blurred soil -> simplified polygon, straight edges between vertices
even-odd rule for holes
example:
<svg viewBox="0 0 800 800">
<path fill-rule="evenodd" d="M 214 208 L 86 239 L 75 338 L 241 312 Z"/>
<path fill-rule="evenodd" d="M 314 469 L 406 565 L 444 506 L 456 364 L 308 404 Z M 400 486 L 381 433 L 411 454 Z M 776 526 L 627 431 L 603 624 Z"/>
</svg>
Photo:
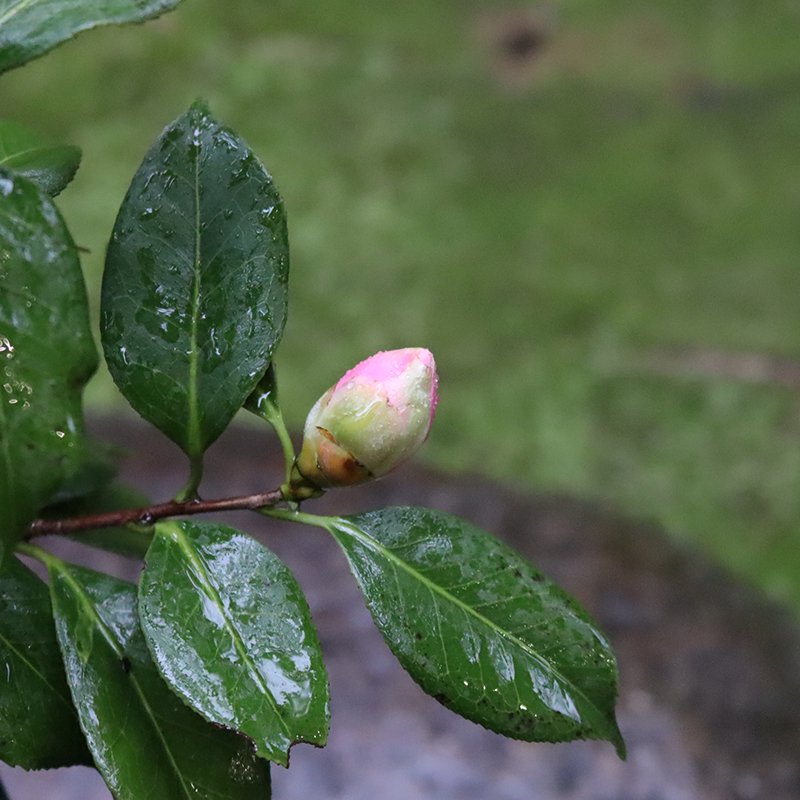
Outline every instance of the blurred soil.
<svg viewBox="0 0 800 800">
<path fill-rule="evenodd" d="M 454 715 L 422 693 L 398 665 L 373 626 L 340 552 L 323 533 L 265 520 L 245 512 L 227 519 L 260 537 L 291 566 L 306 591 L 321 638 L 331 680 L 332 724 L 329 744 L 323 751 L 302 745 L 293 750 L 290 770 L 273 769 L 275 800 L 373 800 L 531 800 L 693 800 L 796 800 L 800 795 L 800 633 L 794 619 L 693 551 L 685 549 L 652 525 L 573 498 L 522 494 L 478 478 L 448 477 L 412 466 L 389 478 L 358 489 L 332 492 L 314 506 L 335 514 L 392 504 L 426 505 L 459 514 L 503 538 L 573 593 L 601 623 L 617 650 L 621 672 L 619 720 L 630 750 L 626 763 L 618 760 L 609 744 L 590 742 L 561 745 L 538 745 L 506 740 Z M 260 490 L 280 483 L 280 469 L 263 434 L 234 428 L 209 452 L 205 497 Z M 122 477 L 160 500 L 172 496 L 183 482 L 184 458 L 161 436 L 139 424 L 105 420 L 93 425 L 101 436 L 131 448 Z M 80 768 L 31 775 L 5 768 L 0 772 L 13 800 L 106 800 L 110 796 L 95 773 Z M 138 565 L 120 558 L 101 554 L 102 567 L 135 580 Z M 97 554 L 65 541 L 52 545 L 73 558 L 98 564 Z"/>
</svg>

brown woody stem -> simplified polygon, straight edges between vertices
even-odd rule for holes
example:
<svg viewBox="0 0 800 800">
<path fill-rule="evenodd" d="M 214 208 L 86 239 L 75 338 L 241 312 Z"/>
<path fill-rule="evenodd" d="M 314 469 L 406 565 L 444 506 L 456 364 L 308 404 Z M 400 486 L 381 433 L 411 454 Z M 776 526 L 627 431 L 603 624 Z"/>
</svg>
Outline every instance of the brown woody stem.
<svg viewBox="0 0 800 800">
<path fill-rule="evenodd" d="M 283 489 L 277 489 L 267 492 L 220 499 L 204 500 L 196 498 L 183 501 L 176 500 L 151 506 L 63 519 L 37 519 L 30 524 L 24 538 L 28 539 L 45 535 L 64 535 L 101 528 L 120 527 L 131 524 L 150 525 L 157 520 L 169 517 L 233 510 L 255 510 L 272 507 L 285 500 L 292 500 L 292 497 L 285 497 Z"/>
</svg>

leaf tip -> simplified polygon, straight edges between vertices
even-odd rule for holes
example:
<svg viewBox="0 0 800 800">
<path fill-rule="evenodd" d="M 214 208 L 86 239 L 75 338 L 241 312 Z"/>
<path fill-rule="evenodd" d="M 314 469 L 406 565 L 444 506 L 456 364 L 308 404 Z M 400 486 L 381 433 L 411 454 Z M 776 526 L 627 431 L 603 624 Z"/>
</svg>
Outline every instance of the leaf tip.
<svg viewBox="0 0 800 800">
<path fill-rule="evenodd" d="M 62 150 L 67 165 L 65 169 L 61 182 L 54 184 L 52 188 L 47 192 L 53 197 L 58 196 L 73 180 L 82 162 L 82 149 L 74 145 L 63 145 Z"/>
<path fill-rule="evenodd" d="M 621 732 L 615 719 L 612 719 L 612 730 L 608 740 L 614 747 L 617 755 L 622 761 L 626 761 L 627 757 L 627 747 Z"/>
<path fill-rule="evenodd" d="M 271 739 L 258 739 L 240 730 L 237 730 L 238 735 L 242 736 L 252 743 L 254 756 L 259 759 L 273 763 L 284 768 L 288 769 L 290 765 L 291 748 L 297 743 L 297 739 L 288 738 L 280 741 L 275 741 Z"/>
<path fill-rule="evenodd" d="M 210 108 L 208 103 L 205 99 L 198 97 L 192 103 L 189 110 L 191 114 L 203 117 L 210 116 L 211 114 Z"/>
</svg>

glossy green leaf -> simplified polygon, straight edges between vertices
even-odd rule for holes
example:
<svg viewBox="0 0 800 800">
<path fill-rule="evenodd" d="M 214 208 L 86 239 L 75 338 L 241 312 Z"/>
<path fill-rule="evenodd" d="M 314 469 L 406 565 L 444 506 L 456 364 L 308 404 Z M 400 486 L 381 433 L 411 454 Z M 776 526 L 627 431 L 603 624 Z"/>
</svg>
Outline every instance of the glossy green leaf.
<svg viewBox="0 0 800 800">
<path fill-rule="evenodd" d="M 293 443 L 285 423 L 280 406 L 275 365 L 273 361 L 254 390 L 246 400 L 243 407 L 270 424 L 279 438 L 284 455 L 285 473 L 286 482 L 290 483 L 296 455 Z"/>
<path fill-rule="evenodd" d="M 72 472 L 53 495 L 48 500 L 48 507 L 76 502 L 81 498 L 101 492 L 114 477 L 117 471 L 116 459 L 121 453 L 117 447 L 92 439 L 84 439 L 82 448 L 75 460 Z"/>
<path fill-rule="evenodd" d="M 23 529 L 59 488 L 72 478 L 85 460 L 81 395 L 82 388 L 96 367 L 97 357 L 90 331 L 85 289 L 75 246 L 52 200 L 28 180 L 0 170 L 0 564 L 5 550 L 16 541 Z"/>
<path fill-rule="evenodd" d="M 140 582 L 139 601 L 141 625 L 157 665 L 167 682 L 186 702 L 212 722 L 241 731 L 254 740 L 259 756 L 287 765 L 290 745 L 301 740 L 323 746 L 328 735 L 329 699 L 327 675 L 307 603 L 292 573 L 276 556 L 251 537 L 218 523 L 158 522 Z"/>
<path fill-rule="evenodd" d="M 73 178 L 81 161 L 81 150 L 77 147 L 68 145 L 52 146 L 46 145 L 32 132 L 14 122 L 0 120 L 0 167 L 27 178 L 52 197 L 59 194 Z"/>
<path fill-rule="evenodd" d="M 81 764 L 91 764 L 91 760 L 66 683 L 61 656 L 56 638 L 48 590 L 45 584 L 16 558 L 9 558 L 0 571 L 0 761 L 27 769 L 42 769 Z"/>
<path fill-rule="evenodd" d="M 215 728 L 184 705 L 167 687 L 150 658 L 137 621 L 135 587 L 111 577 L 48 559 L 56 629 L 74 702 L 96 764 L 117 800 L 209 798 L 215 800 L 262 800 L 268 796 L 269 776 L 267 763 L 256 758 L 249 741 L 231 732 Z"/>
<path fill-rule="evenodd" d="M 253 391 L 246 399 L 243 407 L 252 413 L 268 421 L 273 420 L 280 412 L 277 379 L 274 364 L 270 364 L 269 368 L 259 381 Z"/>
<path fill-rule="evenodd" d="M 53 0 L 0 0 L 0 73 L 21 65 L 51 49 L 82 31 L 106 24 L 117 23 L 140 22 L 159 15 L 175 7 L 181 0 Z"/>
<path fill-rule="evenodd" d="M 563 741 L 579 738 L 608 739 L 624 757 L 624 743 L 616 724 L 614 712 L 617 674 L 614 656 L 606 639 L 576 602 L 508 547 L 460 518 L 423 508 L 389 508 L 326 523 L 348 558 L 375 621 L 395 655 L 424 690 L 461 715 L 506 736 L 532 741 Z"/>
<path fill-rule="evenodd" d="M 201 105 L 196 104 L 162 133 L 138 169 L 119 213 L 108 250 L 102 293 L 101 331 L 106 357 L 114 380 L 134 408 L 176 442 L 194 460 L 216 439 L 265 373 L 283 330 L 287 308 L 288 246 L 286 220 L 281 199 L 264 167 L 236 134 L 218 124 Z"/>
</svg>

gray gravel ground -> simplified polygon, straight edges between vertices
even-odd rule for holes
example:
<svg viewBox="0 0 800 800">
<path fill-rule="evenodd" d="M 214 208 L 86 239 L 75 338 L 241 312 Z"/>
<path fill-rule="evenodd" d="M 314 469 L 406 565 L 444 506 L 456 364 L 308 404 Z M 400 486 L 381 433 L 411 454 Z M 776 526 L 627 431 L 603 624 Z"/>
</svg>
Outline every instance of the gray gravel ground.
<svg viewBox="0 0 800 800">
<path fill-rule="evenodd" d="M 332 725 L 329 745 L 321 750 L 302 745 L 293 749 L 291 769 L 273 769 L 275 800 L 633 800 L 799 800 L 800 791 L 800 629 L 790 617 L 704 559 L 674 543 L 653 526 L 574 499 L 520 494 L 479 479 L 445 477 L 411 467 L 389 478 L 355 490 L 332 492 L 314 508 L 345 512 L 391 504 L 426 505 L 460 514 L 504 538 L 580 599 L 608 632 L 618 653 L 621 675 L 619 721 L 629 747 L 628 761 L 620 762 L 608 744 L 589 742 L 561 745 L 536 745 L 506 740 L 458 717 L 422 693 L 397 664 L 374 627 L 340 553 L 325 534 L 267 521 L 249 513 L 227 519 L 260 536 L 293 568 L 307 594 L 320 634 L 331 679 Z M 233 430 L 210 452 L 206 496 L 255 491 L 279 483 L 280 466 L 265 454 L 270 442 L 251 431 Z M 183 460 L 170 444 L 139 424 L 96 423 L 104 438 L 128 445 L 134 455 L 125 464 L 123 476 L 159 500 L 173 495 L 182 482 Z M 36 774 L 0 767 L 11 800 L 107 800 L 110 796 L 94 771 L 80 768 Z M 134 579 L 136 564 L 104 555 L 104 567 Z M 88 552 L 79 546 L 59 542 L 62 551 L 85 562 Z"/>
</svg>

